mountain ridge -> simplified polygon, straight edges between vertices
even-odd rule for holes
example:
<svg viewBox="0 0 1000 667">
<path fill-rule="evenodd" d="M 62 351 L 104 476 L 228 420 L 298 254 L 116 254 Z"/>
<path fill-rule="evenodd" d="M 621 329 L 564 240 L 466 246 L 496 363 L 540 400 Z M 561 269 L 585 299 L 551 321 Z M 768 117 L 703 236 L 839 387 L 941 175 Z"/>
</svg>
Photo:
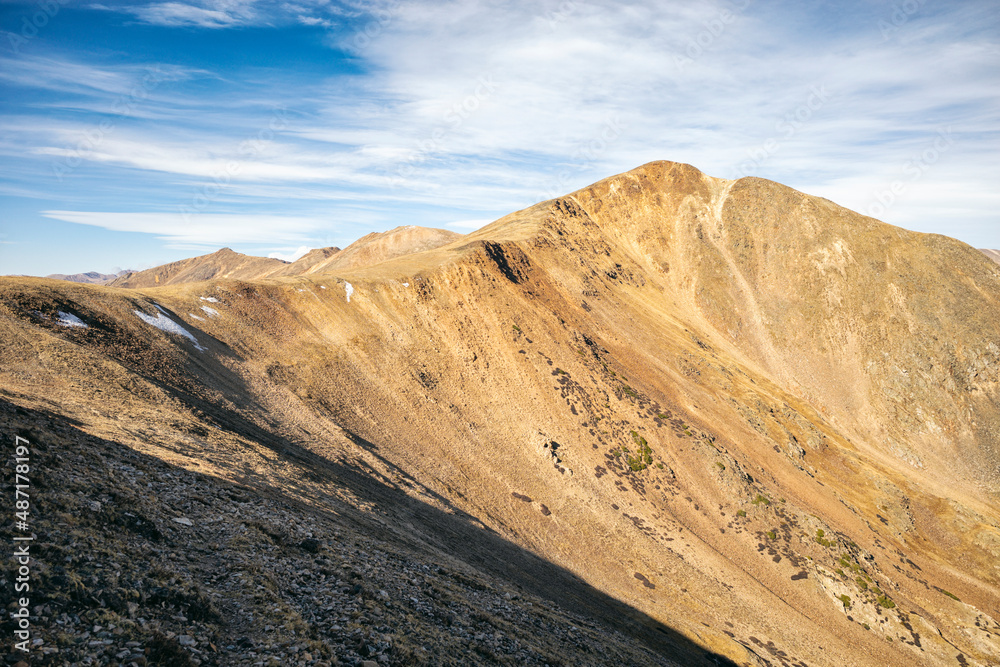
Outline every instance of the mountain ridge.
<svg viewBox="0 0 1000 667">
<path fill-rule="evenodd" d="M 223 248 L 210 254 L 178 261 L 125 275 L 110 282 L 108 286 L 130 288 L 163 286 L 187 282 L 194 282 L 219 278 L 230 278 L 251 280 L 263 278 L 287 264 L 284 260 L 246 255 L 236 252 L 229 248 Z"/>
<path fill-rule="evenodd" d="M 124 270 L 114 274 L 104 274 L 94 271 L 72 274 L 51 274 L 44 277 L 51 279 L 93 284 L 106 284 L 120 277 L 134 272 L 131 270 Z"/>
<path fill-rule="evenodd" d="M 313 249 L 294 262 L 248 255 L 224 248 L 209 254 L 169 263 L 142 271 L 128 273 L 108 282 L 111 287 L 133 288 L 165 286 L 223 278 L 243 280 L 258 280 L 305 275 L 376 265 L 394 258 L 435 248 L 461 238 L 461 234 L 449 231 L 408 225 L 395 228 L 386 232 L 368 234 L 343 249 L 332 247 Z"/>
</svg>

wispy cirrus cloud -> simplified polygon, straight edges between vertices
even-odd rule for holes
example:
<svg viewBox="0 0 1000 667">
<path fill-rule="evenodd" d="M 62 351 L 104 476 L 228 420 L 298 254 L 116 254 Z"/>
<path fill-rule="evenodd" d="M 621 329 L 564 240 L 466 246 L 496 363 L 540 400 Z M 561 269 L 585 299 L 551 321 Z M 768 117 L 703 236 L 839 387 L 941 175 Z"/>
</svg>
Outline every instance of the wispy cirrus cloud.
<svg viewBox="0 0 1000 667">
<path fill-rule="evenodd" d="M 205 0 L 196 3 L 172 1 L 118 6 L 94 5 L 95 9 L 126 13 L 144 23 L 169 27 L 192 27 L 214 29 L 227 28 L 256 23 L 261 18 L 255 7 L 257 3 L 252 0 L 247 1 L 235 0 Z"/>
<path fill-rule="evenodd" d="M 305 25 L 332 28 L 337 24 L 333 17 L 360 13 L 324 0 L 300 0 L 296 2 L 265 0 L 198 0 L 185 2 L 178 0 L 116 5 L 94 4 L 90 8 L 127 14 L 146 24 L 167 27 L 199 28 L 212 30 L 251 26 L 274 26 L 296 21 Z"/>
<path fill-rule="evenodd" d="M 156 235 L 168 244 L 175 245 L 213 247 L 234 244 L 261 244 L 272 243 L 278 234 L 285 240 L 305 240 L 329 227 L 330 221 L 322 218 L 264 215 L 216 215 L 208 214 L 199 216 L 196 223 L 186 223 L 180 215 L 168 213 L 107 212 L 47 210 L 42 212 L 43 217 L 121 232 L 136 232 Z"/>
<path fill-rule="evenodd" d="M 169 26 L 193 26 L 205 28 L 223 28 L 247 23 L 253 19 L 253 12 L 245 9 L 237 13 L 227 9 L 213 9 L 177 2 L 167 2 L 131 8 L 132 13 L 141 20 L 151 24 Z"/>
<path fill-rule="evenodd" d="M 129 95 L 145 79 L 154 76 L 161 81 L 179 81 L 209 75 L 207 70 L 160 63 L 103 66 L 62 57 L 37 56 L 16 58 L 0 56 L 0 85 L 52 91 L 64 96 L 98 97 L 105 99 L 111 96 Z"/>
</svg>

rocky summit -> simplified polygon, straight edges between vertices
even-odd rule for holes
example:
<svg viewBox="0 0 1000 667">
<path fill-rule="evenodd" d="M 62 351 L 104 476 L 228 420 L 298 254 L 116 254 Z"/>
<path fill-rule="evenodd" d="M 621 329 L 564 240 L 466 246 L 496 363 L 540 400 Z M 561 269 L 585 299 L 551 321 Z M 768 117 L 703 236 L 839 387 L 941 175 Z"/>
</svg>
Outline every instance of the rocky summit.
<svg viewBox="0 0 1000 667">
<path fill-rule="evenodd" d="M 34 664 L 371 665 L 998 665 L 1000 642 L 1000 263 L 953 238 L 908 232 L 764 179 L 721 180 L 680 163 L 656 162 L 507 216 L 468 236 L 407 226 L 287 263 L 225 251 L 124 277 L 108 287 L 31 278 L 0 278 L 0 422 L 13 470 L 16 441 L 30 449 L 31 651 L 10 650 L 8 661 Z M 18 620 L 4 618 L 4 637 L 13 637 Z M 7 567 L 4 585 L 12 590 L 16 568 Z"/>
</svg>

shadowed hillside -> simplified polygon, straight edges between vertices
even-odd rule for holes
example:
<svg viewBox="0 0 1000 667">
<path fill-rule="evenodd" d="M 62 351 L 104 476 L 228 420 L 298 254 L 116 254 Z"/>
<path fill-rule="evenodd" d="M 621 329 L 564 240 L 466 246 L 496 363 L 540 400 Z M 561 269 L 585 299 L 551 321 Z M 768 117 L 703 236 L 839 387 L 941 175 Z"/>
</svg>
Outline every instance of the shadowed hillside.
<svg viewBox="0 0 1000 667">
<path fill-rule="evenodd" d="M 407 519 L 403 497 L 420 501 L 529 553 L 708 651 L 742 665 L 990 664 L 1000 652 L 1000 507 L 1000 346 L 1000 266 L 975 249 L 947 237 L 910 233 L 762 179 L 720 180 L 684 164 L 654 163 L 508 216 L 468 236 L 333 266 L 347 249 L 310 264 L 309 274 L 256 280 L 219 279 L 138 290 L 101 289 L 36 279 L 0 279 L 0 325 L 7 345 L 0 383 L 8 402 L 79 421 L 81 430 L 186 468 L 241 484 L 265 481 L 307 504 L 338 511 L 285 462 L 325 471 L 341 503 L 377 513 L 393 536 L 413 530 L 476 567 L 485 576 L 512 581 L 493 547 L 478 546 L 444 521 Z M 356 490 L 365 476 L 394 491 L 373 496 Z M 526 584 L 561 604 L 578 604 L 537 582 Z M 362 474 L 328 466 L 348 459 Z M 594 618 L 618 613 L 583 605 Z M 88 326 L 68 327 L 66 313 Z"/>
</svg>

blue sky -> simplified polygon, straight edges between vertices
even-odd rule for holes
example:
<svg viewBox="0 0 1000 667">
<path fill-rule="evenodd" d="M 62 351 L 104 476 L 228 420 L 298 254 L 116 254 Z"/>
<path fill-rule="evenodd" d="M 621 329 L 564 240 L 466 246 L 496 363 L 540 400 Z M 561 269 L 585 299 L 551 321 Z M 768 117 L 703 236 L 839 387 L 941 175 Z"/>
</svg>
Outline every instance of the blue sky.
<svg viewBox="0 0 1000 667">
<path fill-rule="evenodd" d="M 690 2 L 547 0 L 298 0 L 0 1 L 0 275 L 144 268 L 228 246 L 242 252 L 292 258 L 304 248 L 346 244 L 367 233 L 412 223 L 466 232 L 505 214 L 656 159 L 689 162 L 714 177 L 766 177 L 910 229 L 947 234 L 978 247 L 1000 248 L 1000 11 L 995 0 L 700 1 Z"/>
</svg>

